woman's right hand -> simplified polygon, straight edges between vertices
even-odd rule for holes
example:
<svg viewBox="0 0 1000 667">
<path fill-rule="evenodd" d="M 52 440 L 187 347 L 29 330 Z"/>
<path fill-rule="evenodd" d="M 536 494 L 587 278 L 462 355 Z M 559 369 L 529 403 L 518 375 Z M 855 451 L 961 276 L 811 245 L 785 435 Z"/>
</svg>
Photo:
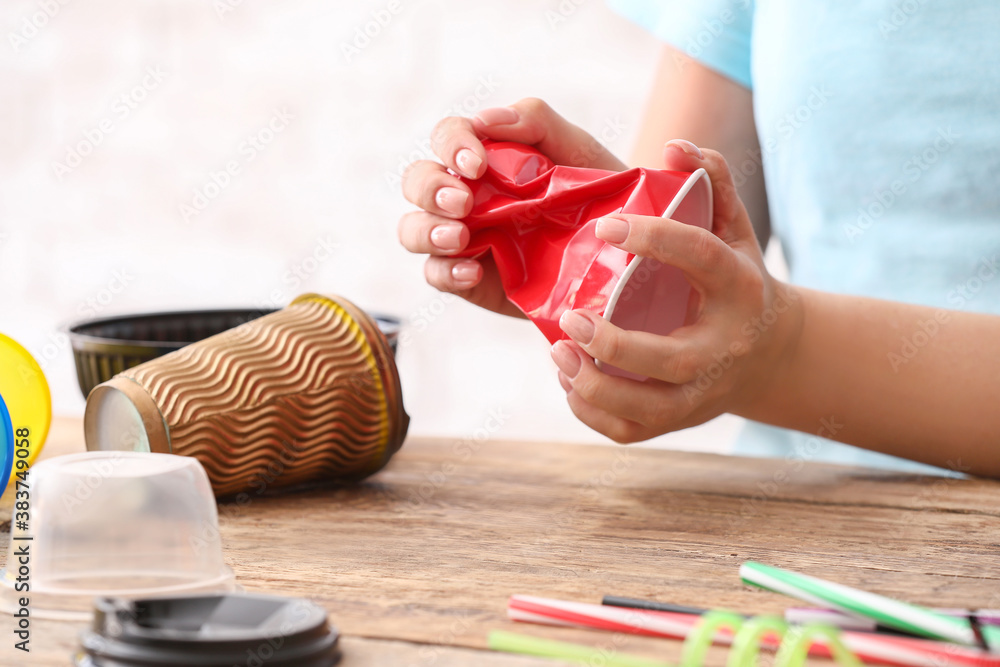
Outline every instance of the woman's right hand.
<svg viewBox="0 0 1000 667">
<path fill-rule="evenodd" d="M 540 99 L 526 98 L 509 107 L 485 109 L 472 118 L 450 117 L 439 122 L 431 136 L 431 147 L 443 164 L 427 160 L 412 163 L 403 176 L 402 187 L 405 198 L 421 209 L 404 215 L 399 221 L 398 232 L 400 243 L 411 252 L 429 255 L 425 267 L 425 278 L 430 285 L 441 291 L 453 293 L 477 305 L 502 314 L 524 317 L 519 309 L 506 298 L 494 263 L 489 255 L 479 259 L 451 257 L 467 247 L 470 237 L 469 229 L 460 220 L 470 213 L 473 203 L 470 189 L 448 169 L 469 179 L 480 179 L 486 171 L 486 154 L 481 138 L 523 143 L 534 146 L 557 164 L 620 171 L 627 168 L 596 139 L 560 116 Z"/>
</svg>

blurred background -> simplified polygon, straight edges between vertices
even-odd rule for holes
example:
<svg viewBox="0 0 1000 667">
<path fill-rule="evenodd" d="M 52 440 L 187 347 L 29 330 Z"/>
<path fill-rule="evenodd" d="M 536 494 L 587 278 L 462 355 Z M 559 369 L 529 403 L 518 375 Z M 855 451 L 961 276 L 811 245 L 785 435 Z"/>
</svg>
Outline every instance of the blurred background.
<svg viewBox="0 0 1000 667">
<path fill-rule="evenodd" d="M 423 283 L 422 258 L 405 253 L 396 240 L 396 220 L 411 207 L 400 196 L 400 176 L 409 161 L 431 158 L 427 138 L 438 119 L 539 96 L 628 159 L 660 47 L 653 37 L 611 12 L 600 0 L 508 0 L 490 3 L 455 0 L 368 0 L 351 2 L 218 0 L 4 0 L 0 14 L 4 37 L 0 62 L 0 330 L 25 344 L 44 368 L 52 389 L 55 414 L 83 414 L 69 344 L 59 327 L 74 320 L 129 312 L 216 307 L 279 307 L 308 290 L 341 294 L 370 311 L 398 315 L 405 323 L 398 358 L 413 434 L 471 438 L 493 415 L 501 438 L 610 442 L 576 421 L 565 402 L 545 339 L 529 323 L 502 318 L 436 292 Z M 726 416 L 704 426 L 653 440 L 646 445 L 725 452 L 741 422 Z"/>
</svg>

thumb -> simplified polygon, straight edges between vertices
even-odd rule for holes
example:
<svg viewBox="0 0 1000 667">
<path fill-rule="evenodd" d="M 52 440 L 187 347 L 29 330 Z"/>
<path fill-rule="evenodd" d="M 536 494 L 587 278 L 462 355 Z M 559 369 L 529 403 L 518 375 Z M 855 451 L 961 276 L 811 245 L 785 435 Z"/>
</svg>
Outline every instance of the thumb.
<svg viewBox="0 0 1000 667">
<path fill-rule="evenodd" d="M 729 166 L 721 154 L 708 148 L 703 151 L 689 141 L 676 139 L 667 142 L 663 151 L 665 168 L 671 170 L 691 172 L 701 168 L 705 169 L 711 181 L 713 196 L 713 232 L 728 244 L 746 240 L 756 240 L 749 217 L 736 189 Z"/>
<path fill-rule="evenodd" d="M 480 135 L 495 140 L 513 141 L 534 146 L 558 165 L 618 171 L 623 171 L 627 167 L 596 139 L 579 127 L 569 122 L 542 100 L 535 98 L 526 98 L 506 108 L 482 110 L 473 118 L 473 126 Z"/>
</svg>

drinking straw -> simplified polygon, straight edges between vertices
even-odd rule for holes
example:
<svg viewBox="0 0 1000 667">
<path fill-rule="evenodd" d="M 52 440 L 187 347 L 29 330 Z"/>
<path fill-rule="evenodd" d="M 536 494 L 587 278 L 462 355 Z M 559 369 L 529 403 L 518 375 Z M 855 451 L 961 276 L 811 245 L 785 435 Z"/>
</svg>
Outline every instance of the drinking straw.
<svg viewBox="0 0 1000 667">
<path fill-rule="evenodd" d="M 775 667 L 798 667 L 805 664 L 812 646 L 817 640 L 821 640 L 829 649 L 836 662 L 847 667 L 860 667 L 860 659 L 850 651 L 842 640 L 840 632 L 832 627 L 819 624 L 794 627 L 787 633 L 777 653 L 775 660 Z"/>
<path fill-rule="evenodd" d="M 601 605 L 627 608 L 640 609 L 700 615 L 707 613 L 709 610 L 696 607 L 661 602 L 642 600 L 624 597 L 607 595 L 602 598 Z"/>
<path fill-rule="evenodd" d="M 587 665 L 603 665 L 609 667 L 676 667 L 668 663 L 625 654 L 619 654 L 612 651 L 603 651 L 587 646 L 577 644 L 547 640 L 520 634 L 501 631 L 492 631 L 488 638 L 488 646 L 491 650 L 550 658 Z"/>
<path fill-rule="evenodd" d="M 508 605 L 508 618 L 517 621 L 553 625 L 578 627 L 677 639 L 683 639 L 689 635 L 701 616 L 696 615 L 622 608 L 556 600 L 530 596 L 515 595 L 510 598 Z M 910 667 L 1000 667 L 1000 657 L 975 649 L 918 638 L 854 632 L 841 632 L 841 638 L 845 646 L 865 662 Z M 830 657 L 830 651 L 823 637 L 816 637 L 809 646 L 809 654 L 820 657 Z M 714 637 L 715 643 L 728 644 L 732 642 L 732 631 L 722 626 Z M 766 647 L 777 648 L 777 637 L 766 637 L 763 643 Z"/>
<path fill-rule="evenodd" d="M 760 617 L 749 620 L 735 614 L 723 612 L 710 612 L 700 619 L 684 644 L 680 667 L 702 667 L 707 650 L 718 630 L 723 627 L 734 633 L 734 643 L 727 662 L 727 667 L 755 667 L 764 635 L 771 633 L 788 638 L 781 644 L 773 667 L 803 667 L 809 646 L 815 638 L 822 637 L 828 641 L 838 662 L 844 667 L 860 667 L 858 660 L 839 640 L 835 629 L 817 625 L 790 631 L 785 623 L 778 617 Z M 549 658 L 588 665 L 600 664 L 610 667 L 676 667 L 671 664 L 607 650 L 603 651 L 583 645 L 547 640 L 511 632 L 493 631 L 488 638 L 488 647 L 492 650 Z"/>
<path fill-rule="evenodd" d="M 536 622 L 552 625 L 569 625 L 651 636 L 681 639 L 686 637 L 700 617 L 700 615 L 641 610 L 555 600 L 531 596 L 513 595 L 508 602 L 508 618 L 517 621 Z"/>
<path fill-rule="evenodd" d="M 725 628 L 734 635 L 726 667 L 756 667 L 760 650 L 773 636 L 781 639 L 774 663 L 775 667 L 803 667 L 810 648 L 816 640 L 824 640 L 836 662 L 845 667 L 860 667 L 859 659 L 841 642 L 839 633 L 835 628 L 818 624 L 790 628 L 781 618 L 773 616 L 760 616 L 748 619 L 734 613 L 712 611 L 703 615 L 685 642 L 680 667 L 702 667 L 708 649 L 719 630 Z"/>
<path fill-rule="evenodd" d="M 735 636 L 744 624 L 744 617 L 726 611 L 711 611 L 701 615 L 686 638 L 682 651 L 680 667 L 702 667 L 709 648 L 715 643 L 720 630 L 724 631 Z M 727 663 L 734 664 L 740 660 L 740 656 L 735 657 L 731 649 Z M 750 656 L 750 660 L 754 661 L 754 656 Z"/>
<path fill-rule="evenodd" d="M 818 607 L 790 607 L 785 610 L 784 620 L 791 625 L 804 625 L 812 623 L 821 623 L 840 629 L 917 636 L 877 623 L 870 619 L 862 618 L 833 609 Z M 602 598 L 601 605 L 629 608 L 703 615 L 711 610 L 672 603 L 607 595 Z M 954 608 L 932 608 L 933 611 L 949 616 L 964 618 L 974 617 L 981 625 L 1000 625 L 1000 610 L 991 609 L 973 610 Z"/>
<path fill-rule="evenodd" d="M 986 609 L 976 610 L 953 608 L 932 608 L 937 612 L 943 614 L 956 617 L 967 618 L 973 615 L 982 625 L 1000 625 L 1000 610 L 994 609 Z"/>
<path fill-rule="evenodd" d="M 829 606 L 849 614 L 870 618 L 883 625 L 914 634 L 953 642 L 970 646 L 980 645 L 969 619 L 952 617 L 924 608 L 805 575 L 753 562 L 746 562 L 740 568 L 740 575 L 745 583 L 788 595 L 810 603 Z M 1000 626 L 986 626 L 981 628 L 983 639 L 990 648 L 1000 648 Z"/>
<path fill-rule="evenodd" d="M 833 609 L 813 607 L 790 607 L 785 610 L 784 619 L 791 624 L 803 624 L 813 622 L 822 622 L 843 629 L 857 630 L 862 631 L 899 632 L 866 618 L 862 618 Z M 1000 625 L 1000 610 L 972 610 L 945 608 L 932 608 L 933 611 L 949 616 L 965 618 L 973 616 L 983 625 Z M 646 603 L 654 605 L 659 603 Z"/>
</svg>

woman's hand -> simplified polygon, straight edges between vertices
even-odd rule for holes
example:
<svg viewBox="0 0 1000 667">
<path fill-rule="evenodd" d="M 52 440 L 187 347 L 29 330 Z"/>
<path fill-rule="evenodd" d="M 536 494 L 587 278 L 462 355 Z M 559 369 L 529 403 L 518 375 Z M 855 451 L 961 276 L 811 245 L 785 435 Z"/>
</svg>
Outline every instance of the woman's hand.
<svg viewBox="0 0 1000 667">
<path fill-rule="evenodd" d="M 508 300 L 502 288 L 496 268 L 490 257 L 481 260 L 448 257 L 462 250 L 469 244 L 470 233 L 461 221 L 472 209 L 471 190 L 448 169 L 470 179 L 481 178 L 486 170 L 486 154 L 481 139 L 485 138 L 518 142 L 535 146 L 557 164 L 619 171 L 627 168 L 595 139 L 557 114 L 544 101 L 528 98 L 508 107 L 483 110 L 474 118 L 450 117 L 441 121 L 432 133 L 431 146 L 443 163 L 420 161 L 413 163 L 403 175 L 403 195 L 422 210 L 403 215 L 399 223 L 398 231 L 400 242 L 408 251 L 430 255 L 425 265 L 425 277 L 428 283 L 441 291 L 454 293 L 477 305 L 507 315 L 522 316 L 518 308 Z"/>
<path fill-rule="evenodd" d="M 556 342 L 551 351 L 571 408 L 580 420 L 619 443 L 633 442 L 701 423 L 723 413 L 751 410 L 755 402 L 769 391 L 769 384 L 792 354 L 803 321 L 797 292 L 769 276 L 746 210 L 738 196 L 727 164 L 719 153 L 700 150 L 687 141 L 673 141 L 665 147 L 666 169 L 692 171 L 704 166 L 712 179 L 714 200 L 713 231 L 662 218 L 619 214 L 600 219 L 595 230 L 599 238 L 631 253 L 680 268 L 694 289 L 688 322 L 668 336 L 623 330 L 585 310 L 566 311 L 559 324 L 572 340 Z M 607 375 L 597 368 L 594 359 L 650 378 L 643 382 Z"/>
</svg>

